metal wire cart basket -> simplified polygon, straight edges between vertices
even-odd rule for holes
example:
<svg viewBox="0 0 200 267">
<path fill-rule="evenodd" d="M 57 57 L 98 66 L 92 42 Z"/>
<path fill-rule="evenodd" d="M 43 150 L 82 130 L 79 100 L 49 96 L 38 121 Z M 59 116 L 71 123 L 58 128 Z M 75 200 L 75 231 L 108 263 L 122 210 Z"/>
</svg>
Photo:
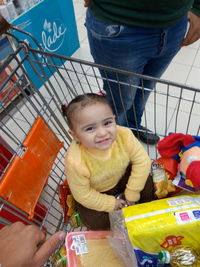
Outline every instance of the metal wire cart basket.
<svg viewBox="0 0 200 267">
<path fill-rule="evenodd" d="M 67 131 L 68 127 L 61 113 L 61 104 L 70 102 L 76 95 L 90 92 L 101 93 L 104 81 L 118 83 L 119 93 L 121 84 L 119 76 L 138 77 L 142 80 L 151 80 L 155 82 L 155 87 L 149 98 L 143 117 L 143 125 L 155 132 L 162 138 L 170 132 L 177 132 L 200 135 L 200 90 L 195 88 L 163 80 L 142 76 L 132 73 L 99 65 L 78 59 L 67 57 L 45 52 L 40 48 L 34 49 L 24 41 L 19 41 L 11 34 L 18 44 L 16 50 L 0 65 L 0 115 L 1 119 L 0 134 L 0 173 L 1 177 L 0 184 L 0 210 L 1 216 L 0 227 L 20 220 L 27 224 L 33 223 L 50 235 L 61 228 L 70 232 L 74 230 L 69 225 L 64 223 L 63 214 L 59 199 L 58 185 L 66 179 L 64 172 L 64 157 L 71 140 Z M 156 146 L 144 144 L 152 160 L 158 158 Z M 101 77 L 99 70 L 106 72 L 114 72 L 117 79 L 111 81 Z M 135 85 L 130 83 L 126 85 L 131 89 Z M 141 86 L 139 90 L 149 90 Z M 30 77 L 30 69 L 34 75 Z"/>
</svg>

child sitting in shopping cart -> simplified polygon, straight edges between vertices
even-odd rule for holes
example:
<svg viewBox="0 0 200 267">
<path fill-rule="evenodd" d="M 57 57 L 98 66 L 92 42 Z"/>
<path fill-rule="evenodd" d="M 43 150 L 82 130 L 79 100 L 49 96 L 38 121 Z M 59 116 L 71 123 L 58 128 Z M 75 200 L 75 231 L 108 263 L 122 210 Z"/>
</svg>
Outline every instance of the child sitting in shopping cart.
<svg viewBox="0 0 200 267">
<path fill-rule="evenodd" d="M 114 210 L 119 210 L 126 204 L 131 205 L 137 202 L 145 202 L 153 200 L 154 192 L 152 179 L 149 175 L 151 163 L 147 153 L 143 147 L 128 128 L 116 125 L 115 116 L 105 97 L 97 94 L 89 93 L 90 94 L 79 95 L 68 104 L 62 106 L 63 115 L 66 119 L 70 129 L 69 133 L 74 137 L 65 158 L 65 169 L 68 183 L 72 194 L 76 202 L 76 206 L 78 210 L 81 220 L 88 229 L 109 229 L 110 226 L 108 213 Z"/>
</svg>

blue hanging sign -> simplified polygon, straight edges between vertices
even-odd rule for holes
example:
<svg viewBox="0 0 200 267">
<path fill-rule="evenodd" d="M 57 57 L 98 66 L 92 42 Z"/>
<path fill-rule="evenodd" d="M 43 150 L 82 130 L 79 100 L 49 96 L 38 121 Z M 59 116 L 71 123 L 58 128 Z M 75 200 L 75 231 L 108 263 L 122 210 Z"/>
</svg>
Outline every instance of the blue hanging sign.
<svg viewBox="0 0 200 267">
<path fill-rule="evenodd" d="M 16 19 L 12 21 L 12 24 L 18 26 L 23 30 L 28 32 L 34 36 L 37 40 L 44 51 L 61 55 L 70 56 L 79 48 L 79 42 L 72 0 L 44 0 L 20 16 Z M 34 80 L 34 83 L 38 88 L 42 85 L 41 82 L 34 72 L 28 64 L 26 64 L 25 67 L 31 79 Z M 21 33 L 14 31 L 14 34 L 21 40 L 27 39 L 30 44 L 34 48 L 38 49 L 37 45 L 28 37 Z M 62 64 L 60 60 L 56 60 L 54 63 L 58 66 Z M 49 78 L 51 76 L 52 72 L 44 70 L 48 73 Z"/>
</svg>

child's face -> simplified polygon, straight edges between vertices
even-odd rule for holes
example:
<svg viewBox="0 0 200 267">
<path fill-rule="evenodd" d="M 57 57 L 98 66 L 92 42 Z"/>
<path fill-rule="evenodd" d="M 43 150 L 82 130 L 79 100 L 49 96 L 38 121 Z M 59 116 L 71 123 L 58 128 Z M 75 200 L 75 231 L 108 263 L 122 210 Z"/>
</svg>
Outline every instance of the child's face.
<svg viewBox="0 0 200 267">
<path fill-rule="evenodd" d="M 71 133 L 75 139 L 75 140 L 80 142 L 84 146 L 87 148 L 94 149 L 105 150 L 109 148 L 115 140 L 116 136 L 116 130 L 117 132 L 115 118 L 110 108 L 107 104 L 100 103 L 96 103 L 85 107 L 73 115 L 73 126 L 74 130 Z"/>
</svg>

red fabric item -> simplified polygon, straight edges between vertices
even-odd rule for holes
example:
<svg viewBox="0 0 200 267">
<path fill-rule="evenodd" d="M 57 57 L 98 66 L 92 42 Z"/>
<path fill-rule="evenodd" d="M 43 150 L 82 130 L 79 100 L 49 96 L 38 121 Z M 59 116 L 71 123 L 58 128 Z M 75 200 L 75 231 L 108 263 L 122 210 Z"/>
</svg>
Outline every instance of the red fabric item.
<svg viewBox="0 0 200 267">
<path fill-rule="evenodd" d="M 198 190 L 200 186 L 200 161 L 192 161 L 189 165 L 186 171 L 186 178 L 190 180 L 191 182 L 192 180 L 193 185 L 196 190 Z"/>
<path fill-rule="evenodd" d="M 179 153 L 182 145 L 185 147 L 195 142 L 195 138 L 194 137 L 190 135 L 186 135 L 181 133 L 174 133 L 167 136 L 163 139 L 160 141 L 159 141 L 157 146 L 159 154 L 163 157 L 171 157 Z"/>
</svg>

